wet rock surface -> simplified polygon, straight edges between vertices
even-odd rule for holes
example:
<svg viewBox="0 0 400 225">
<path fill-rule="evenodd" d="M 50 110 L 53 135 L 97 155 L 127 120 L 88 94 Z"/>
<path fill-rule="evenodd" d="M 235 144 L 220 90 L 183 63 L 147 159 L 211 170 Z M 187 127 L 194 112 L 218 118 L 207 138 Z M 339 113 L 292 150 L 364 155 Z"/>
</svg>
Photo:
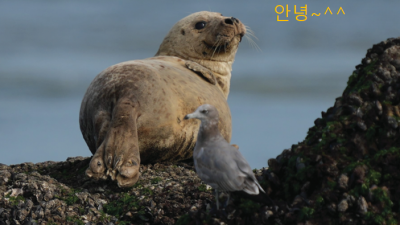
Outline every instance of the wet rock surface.
<svg viewBox="0 0 400 225">
<path fill-rule="evenodd" d="M 287 206 L 282 208 L 284 216 L 277 216 L 285 224 L 400 224 L 399 212 L 400 208 L 400 144 L 400 38 L 385 40 L 367 51 L 367 55 L 349 78 L 348 84 L 341 97 L 337 98 L 333 107 L 322 113 L 322 117 L 315 120 L 315 126 L 310 128 L 305 140 L 284 151 L 275 159 L 269 159 L 269 168 L 260 179 L 264 188 L 275 203 L 281 203 Z M 272 224 L 273 214 L 268 220 Z M 303 188 L 306 183 L 308 188 Z M 299 196 L 303 197 L 301 202 Z"/>
<path fill-rule="evenodd" d="M 368 50 L 366 56 L 350 77 L 342 96 L 336 99 L 334 106 L 322 113 L 322 117 L 315 120 L 315 126 L 310 128 L 305 140 L 285 150 L 278 157 L 268 160 L 268 167 L 253 171 L 268 195 L 250 196 L 240 193 L 232 193 L 229 205 L 217 212 L 213 191 L 198 178 L 194 171 L 193 164 L 190 160 L 186 162 L 140 165 L 141 178 L 134 187 L 125 189 L 118 188 L 114 181 L 89 179 L 84 173 L 89 164 L 90 158 L 77 157 L 68 159 L 64 162 L 25 163 L 11 166 L 0 164 L 0 224 L 295 224 L 299 225 L 316 224 L 399 224 L 400 200 L 400 106 L 400 38 L 395 38 L 379 43 Z M 226 195 L 220 194 L 220 203 L 225 203 Z"/>
<path fill-rule="evenodd" d="M 202 183 L 193 170 L 192 162 L 168 163 L 164 164 L 142 165 L 140 169 L 141 177 L 138 183 L 133 188 L 121 189 L 112 180 L 97 180 L 89 179 L 84 173 L 90 162 L 90 158 L 76 157 L 69 158 L 64 162 L 25 163 L 17 165 L 5 166 L 0 167 L 0 224 L 132 224 L 175 224 L 179 217 L 188 212 L 195 205 L 201 206 L 214 200 L 211 190 L 207 190 L 207 186 Z"/>
</svg>

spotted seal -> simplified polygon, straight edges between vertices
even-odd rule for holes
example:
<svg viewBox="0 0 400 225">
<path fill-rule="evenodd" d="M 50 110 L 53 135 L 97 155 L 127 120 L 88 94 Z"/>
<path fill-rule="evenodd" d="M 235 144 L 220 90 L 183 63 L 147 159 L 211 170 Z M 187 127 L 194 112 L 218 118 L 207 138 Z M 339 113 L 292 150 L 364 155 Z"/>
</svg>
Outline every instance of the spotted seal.
<svg viewBox="0 0 400 225">
<path fill-rule="evenodd" d="M 199 125 L 198 121 L 183 121 L 183 117 L 205 103 L 214 105 L 220 113 L 219 128 L 225 139 L 229 141 L 231 137 L 231 116 L 227 101 L 229 90 L 231 74 L 231 69 L 239 43 L 246 32 L 245 26 L 237 19 L 233 17 L 226 17 L 219 13 L 202 11 L 192 14 L 184 18 L 175 24 L 164 39 L 155 56 L 147 59 L 123 62 L 107 68 L 94 78 L 87 90 L 81 105 L 79 120 L 82 134 L 93 156 L 86 173 L 89 177 L 100 178 L 110 177 L 117 182 L 120 187 L 128 187 L 134 185 L 138 180 L 140 163 L 152 163 L 166 161 L 175 161 L 190 158 L 195 144 Z"/>
</svg>

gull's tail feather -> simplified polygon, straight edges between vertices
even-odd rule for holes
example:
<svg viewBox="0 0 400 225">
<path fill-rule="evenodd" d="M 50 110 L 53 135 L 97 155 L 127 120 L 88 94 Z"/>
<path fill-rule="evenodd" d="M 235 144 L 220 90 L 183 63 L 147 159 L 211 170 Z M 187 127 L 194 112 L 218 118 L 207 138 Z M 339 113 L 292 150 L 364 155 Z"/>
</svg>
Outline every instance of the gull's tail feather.
<svg viewBox="0 0 400 225">
<path fill-rule="evenodd" d="M 244 186 L 243 191 L 249 194 L 254 195 L 258 195 L 260 190 L 265 193 L 265 192 L 256 180 L 249 179 L 245 179 L 244 184 Z"/>
<path fill-rule="evenodd" d="M 259 183 L 256 181 L 255 182 L 256 184 L 260 190 L 264 193 L 266 193 Z"/>
</svg>

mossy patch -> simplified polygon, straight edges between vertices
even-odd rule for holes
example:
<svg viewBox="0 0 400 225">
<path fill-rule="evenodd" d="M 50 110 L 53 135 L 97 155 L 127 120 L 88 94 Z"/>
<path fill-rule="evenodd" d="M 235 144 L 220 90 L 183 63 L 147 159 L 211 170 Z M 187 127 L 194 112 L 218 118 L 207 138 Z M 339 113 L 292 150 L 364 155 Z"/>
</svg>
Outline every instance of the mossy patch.
<svg viewBox="0 0 400 225">
<path fill-rule="evenodd" d="M 10 196 L 10 194 L 9 194 L 4 197 L 7 198 L 8 198 L 11 204 L 15 206 L 19 204 L 20 201 L 25 201 L 25 198 L 24 197 L 20 195 L 16 196 Z"/>
<path fill-rule="evenodd" d="M 69 191 L 65 189 L 60 187 L 61 191 L 59 196 L 57 195 L 54 197 L 66 202 L 67 205 L 71 205 L 75 204 L 79 202 L 79 198 L 76 195 L 76 193 L 82 192 L 80 190 L 72 189 L 72 187 Z"/>
<path fill-rule="evenodd" d="M 77 225 L 84 225 L 85 223 L 81 220 L 80 220 L 78 216 L 74 216 L 74 217 L 67 216 L 66 219 L 67 222 L 70 222 Z"/>
<path fill-rule="evenodd" d="M 204 184 L 202 184 L 198 186 L 198 190 L 204 192 L 208 191 L 207 190 L 207 186 Z"/>
<path fill-rule="evenodd" d="M 117 200 L 109 202 L 109 203 L 104 205 L 103 207 L 103 211 L 108 214 L 111 215 L 115 216 L 116 218 L 120 218 L 121 216 L 125 214 L 129 211 L 134 212 L 136 212 L 136 217 L 140 217 L 140 216 L 145 214 L 144 207 L 140 205 L 140 203 L 136 197 L 137 196 L 130 195 L 127 193 L 123 193 Z"/>
<path fill-rule="evenodd" d="M 308 207 L 302 207 L 300 210 L 299 216 L 299 220 L 301 221 L 305 221 L 312 218 L 315 212 L 316 211 L 312 208 Z"/>
<path fill-rule="evenodd" d="M 161 180 L 162 182 L 162 178 L 158 177 L 154 177 L 156 178 L 151 179 L 151 184 L 156 184 L 160 182 Z"/>
</svg>

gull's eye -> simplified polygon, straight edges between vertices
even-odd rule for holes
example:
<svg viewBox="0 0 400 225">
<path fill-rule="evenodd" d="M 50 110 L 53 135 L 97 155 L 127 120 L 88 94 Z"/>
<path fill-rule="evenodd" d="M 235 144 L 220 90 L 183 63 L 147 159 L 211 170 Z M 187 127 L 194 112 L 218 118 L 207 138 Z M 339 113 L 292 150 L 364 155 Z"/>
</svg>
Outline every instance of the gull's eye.
<svg viewBox="0 0 400 225">
<path fill-rule="evenodd" d="M 207 114 L 208 112 L 209 111 L 205 109 L 200 111 L 200 112 L 204 114 Z"/>
<path fill-rule="evenodd" d="M 198 30 L 202 29 L 206 26 L 206 22 L 202 21 L 195 24 L 195 29 L 199 29 Z"/>
</svg>

